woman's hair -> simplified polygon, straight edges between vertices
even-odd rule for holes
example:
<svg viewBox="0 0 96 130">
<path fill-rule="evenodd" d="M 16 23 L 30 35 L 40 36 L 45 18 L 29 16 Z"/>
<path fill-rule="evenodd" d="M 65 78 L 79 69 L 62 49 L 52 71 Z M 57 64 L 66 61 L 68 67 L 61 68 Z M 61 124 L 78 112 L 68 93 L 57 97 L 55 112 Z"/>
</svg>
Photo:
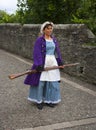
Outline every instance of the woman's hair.
<svg viewBox="0 0 96 130">
<path fill-rule="evenodd" d="M 52 22 L 47 21 L 45 22 L 41 25 L 40 33 L 43 34 L 43 30 L 49 26 L 52 26 L 53 29 L 54 25 Z"/>
</svg>

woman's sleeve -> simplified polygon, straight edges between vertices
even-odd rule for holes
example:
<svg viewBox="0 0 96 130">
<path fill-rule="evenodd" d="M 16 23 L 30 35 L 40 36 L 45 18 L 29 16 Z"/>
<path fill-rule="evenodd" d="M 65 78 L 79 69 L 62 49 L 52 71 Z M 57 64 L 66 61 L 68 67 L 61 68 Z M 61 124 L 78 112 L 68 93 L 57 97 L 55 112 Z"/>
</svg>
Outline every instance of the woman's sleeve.
<svg viewBox="0 0 96 130">
<path fill-rule="evenodd" d="M 42 57 L 41 46 L 42 42 L 41 44 L 41 40 L 42 39 L 38 38 L 35 43 L 34 46 L 33 53 L 33 57 L 34 63 L 37 67 L 38 66 L 43 64 Z"/>
</svg>

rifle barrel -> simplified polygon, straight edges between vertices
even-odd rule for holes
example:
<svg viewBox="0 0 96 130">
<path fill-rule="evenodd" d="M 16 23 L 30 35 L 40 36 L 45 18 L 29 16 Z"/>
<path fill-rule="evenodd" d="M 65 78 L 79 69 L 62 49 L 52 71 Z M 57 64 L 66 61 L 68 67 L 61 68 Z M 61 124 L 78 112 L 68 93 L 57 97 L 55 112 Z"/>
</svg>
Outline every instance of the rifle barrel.
<svg viewBox="0 0 96 130">
<path fill-rule="evenodd" d="M 37 73 L 37 71 L 35 70 L 28 70 L 26 71 L 21 73 L 13 74 L 12 74 L 8 76 L 10 78 L 8 79 L 12 79 L 11 80 L 22 76 L 28 74 Z M 44 68 L 44 71 L 55 70 L 53 69 L 58 69 L 71 66 L 75 66 L 79 64 L 80 63 L 74 63 L 70 64 L 65 64 L 61 66 L 57 66 L 47 67 Z"/>
</svg>

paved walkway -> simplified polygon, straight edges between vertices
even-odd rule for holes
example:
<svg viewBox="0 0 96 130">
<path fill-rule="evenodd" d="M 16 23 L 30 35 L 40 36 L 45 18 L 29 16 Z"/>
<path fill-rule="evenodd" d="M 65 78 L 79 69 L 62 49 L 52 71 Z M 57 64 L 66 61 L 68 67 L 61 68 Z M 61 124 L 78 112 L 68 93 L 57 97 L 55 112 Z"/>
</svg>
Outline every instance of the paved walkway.
<svg viewBox="0 0 96 130">
<path fill-rule="evenodd" d="M 9 53 L 2 50 L 0 50 L 0 130 L 96 130 L 96 86 L 91 85 L 80 81 L 72 77 L 70 77 L 62 73 L 61 92 L 62 99 L 61 103 L 54 108 L 50 108 L 46 106 L 45 105 L 43 110 L 38 110 L 35 105 L 35 104 L 29 102 L 27 99 L 28 94 L 29 86 L 24 85 L 23 83 L 25 76 L 12 80 L 11 81 L 8 77 L 9 74 L 14 73 L 22 72 L 30 68 L 32 63 L 28 60 Z"/>
</svg>

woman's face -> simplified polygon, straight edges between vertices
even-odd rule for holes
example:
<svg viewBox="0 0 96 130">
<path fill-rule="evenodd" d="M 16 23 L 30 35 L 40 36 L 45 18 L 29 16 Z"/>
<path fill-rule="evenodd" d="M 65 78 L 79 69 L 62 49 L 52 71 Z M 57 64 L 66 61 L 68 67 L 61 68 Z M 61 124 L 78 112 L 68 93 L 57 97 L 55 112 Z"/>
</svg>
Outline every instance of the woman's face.
<svg viewBox="0 0 96 130">
<path fill-rule="evenodd" d="M 48 26 L 43 30 L 45 35 L 51 36 L 50 35 L 52 34 L 53 28 L 50 24 L 49 26 Z"/>
</svg>

